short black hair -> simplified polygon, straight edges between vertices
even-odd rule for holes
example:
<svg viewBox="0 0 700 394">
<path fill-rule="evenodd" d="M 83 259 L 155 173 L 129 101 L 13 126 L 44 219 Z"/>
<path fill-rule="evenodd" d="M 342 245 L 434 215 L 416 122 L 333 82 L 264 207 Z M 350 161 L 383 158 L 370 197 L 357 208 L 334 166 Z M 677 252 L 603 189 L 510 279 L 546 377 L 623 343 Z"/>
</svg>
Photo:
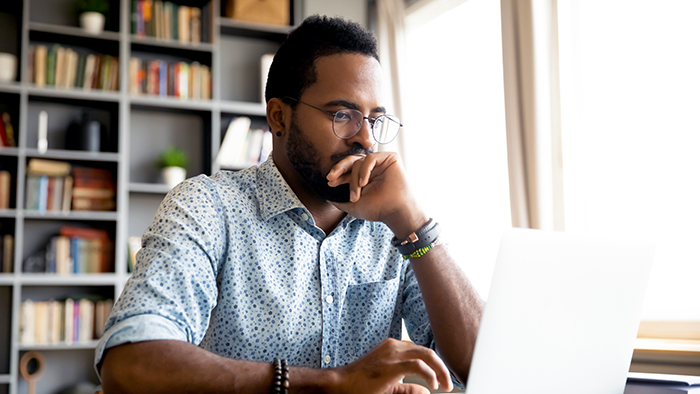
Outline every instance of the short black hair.
<svg viewBox="0 0 700 394">
<path fill-rule="evenodd" d="M 295 99 L 299 99 L 304 90 L 316 82 L 315 59 L 325 56 L 348 53 L 357 53 L 372 57 L 379 61 L 376 39 L 373 34 L 355 22 L 347 21 L 340 18 L 314 15 L 305 19 L 302 24 L 292 31 L 276 53 L 270 68 L 266 84 L 265 97 L 266 102 L 273 98 L 283 99 L 286 95 Z M 294 107 L 296 102 L 289 102 Z"/>
</svg>

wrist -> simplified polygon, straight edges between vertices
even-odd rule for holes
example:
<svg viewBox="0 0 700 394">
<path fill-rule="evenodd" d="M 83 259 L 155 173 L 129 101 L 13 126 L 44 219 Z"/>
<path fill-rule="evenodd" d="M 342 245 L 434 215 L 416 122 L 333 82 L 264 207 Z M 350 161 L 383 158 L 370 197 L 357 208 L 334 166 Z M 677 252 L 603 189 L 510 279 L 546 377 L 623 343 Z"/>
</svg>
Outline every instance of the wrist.
<svg viewBox="0 0 700 394">
<path fill-rule="evenodd" d="M 341 380 L 340 376 L 335 369 L 326 369 L 297 367 L 290 368 L 290 381 L 289 394 L 314 393 L 325 393 L 334 394 L 340 392 Z"/>
<path fill-rule="evenodd" d="M 391 216 L 383 221 L 385 223 L 398 239 L 406 239 L 411 234 L 423 227 L 429 220 L 429 218 L 421 209 L 409 209 Z"/>
</svg>

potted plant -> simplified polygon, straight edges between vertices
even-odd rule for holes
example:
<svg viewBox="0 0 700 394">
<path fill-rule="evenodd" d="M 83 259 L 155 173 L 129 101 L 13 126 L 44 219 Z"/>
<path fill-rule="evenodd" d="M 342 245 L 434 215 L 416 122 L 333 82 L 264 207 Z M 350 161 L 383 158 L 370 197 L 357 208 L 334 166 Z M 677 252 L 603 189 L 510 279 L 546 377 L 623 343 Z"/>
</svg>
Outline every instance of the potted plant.
<svg viewBox="0 0 700 394">
<path fill-rule="evenodd" d="M 88 33 L 97 35 L 103 32 L 106 17 L 109 11 L 109 4 L 108 0 L 79 0 L 76 4 L 77 14 L 78 12 L 81 27 Z"/>
<path fill-rule="evenodd" d="M 186 179 L 186 167 L 188 162 L 188 158 L 186 152 L 173 146 L 171 146 L 160 154 L 160 159 L 157 163 L 158 167 L 160 167 L 164 182 L 171 188 L 172 188 Z"/>
</svg>

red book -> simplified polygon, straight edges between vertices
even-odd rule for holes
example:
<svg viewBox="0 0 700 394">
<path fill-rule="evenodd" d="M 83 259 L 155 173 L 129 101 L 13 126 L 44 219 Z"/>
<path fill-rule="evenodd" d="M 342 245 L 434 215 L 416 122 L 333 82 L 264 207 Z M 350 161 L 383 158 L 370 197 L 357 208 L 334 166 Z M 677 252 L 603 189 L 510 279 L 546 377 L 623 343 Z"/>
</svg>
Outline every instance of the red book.
<svg viewBox="0 0 700 394">
<path fill-rule="evenodd" d="M 176 62 L 173 67 L 174 89 L 173 95 L 176 97 L 180 97 L 180 83 L 179 79 L 180 69 L 180 63 Z"/>
<path fill-rule="evenodd" d="M 9 147 L 10 145 L 8 138 L 6 134 L 4 122 L 1 121 L 1 118 L 0 121 L 0 146 Z"/>
<path fill-rule="evenodd" d="M 96 239 L 108 241 L 109 237 L 107 231 L 99 229 L 90 228 L 74 226 L 61 226 L 59 230 L 60 235 L 68 237 L 75 237 L 87 239 Z"/>
<path fill-rule="evenodd" d="M 49 211 L 51 211 L 54 209 L 53 204 L 55 189 L 55 181 L 56 183 L 55 177 L 49 177 L 48 179 L 48 183 L 47 204 L 47 208 L 45 208 Z"/>
</svg>

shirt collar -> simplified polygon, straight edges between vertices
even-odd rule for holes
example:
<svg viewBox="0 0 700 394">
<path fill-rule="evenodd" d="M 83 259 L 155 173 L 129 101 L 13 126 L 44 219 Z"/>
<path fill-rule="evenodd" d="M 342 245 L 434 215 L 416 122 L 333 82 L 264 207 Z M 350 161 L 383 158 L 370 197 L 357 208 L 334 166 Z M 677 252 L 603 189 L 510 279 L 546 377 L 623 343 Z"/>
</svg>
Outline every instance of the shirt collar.
<svg viewBox="0 0 700 394">
<path fill-rule="evenodd" d="M 257 187 L 257 196 L 260 206 L 261 218 L 266 221 L 275 216 L 288 211 L 299 208 L 310 214 L 308 210 L 298 198 L 279 171 L 271 155 L 270 155 L 267 160 L 258 166 Z M 346 226 L 357 218 L 349 214 L 341 221 L 341 225 Z"/>
<path fill-rule="evenodd" d="M 307 209 L 298 198 L 281 174 L 270 155 L 267 160 L 258 166 L 257 187 L 257 196 L 260 206 L 261 216 L 263 220 L 267 220 L 277 215 L 296 208 Z"/>
</svg>

